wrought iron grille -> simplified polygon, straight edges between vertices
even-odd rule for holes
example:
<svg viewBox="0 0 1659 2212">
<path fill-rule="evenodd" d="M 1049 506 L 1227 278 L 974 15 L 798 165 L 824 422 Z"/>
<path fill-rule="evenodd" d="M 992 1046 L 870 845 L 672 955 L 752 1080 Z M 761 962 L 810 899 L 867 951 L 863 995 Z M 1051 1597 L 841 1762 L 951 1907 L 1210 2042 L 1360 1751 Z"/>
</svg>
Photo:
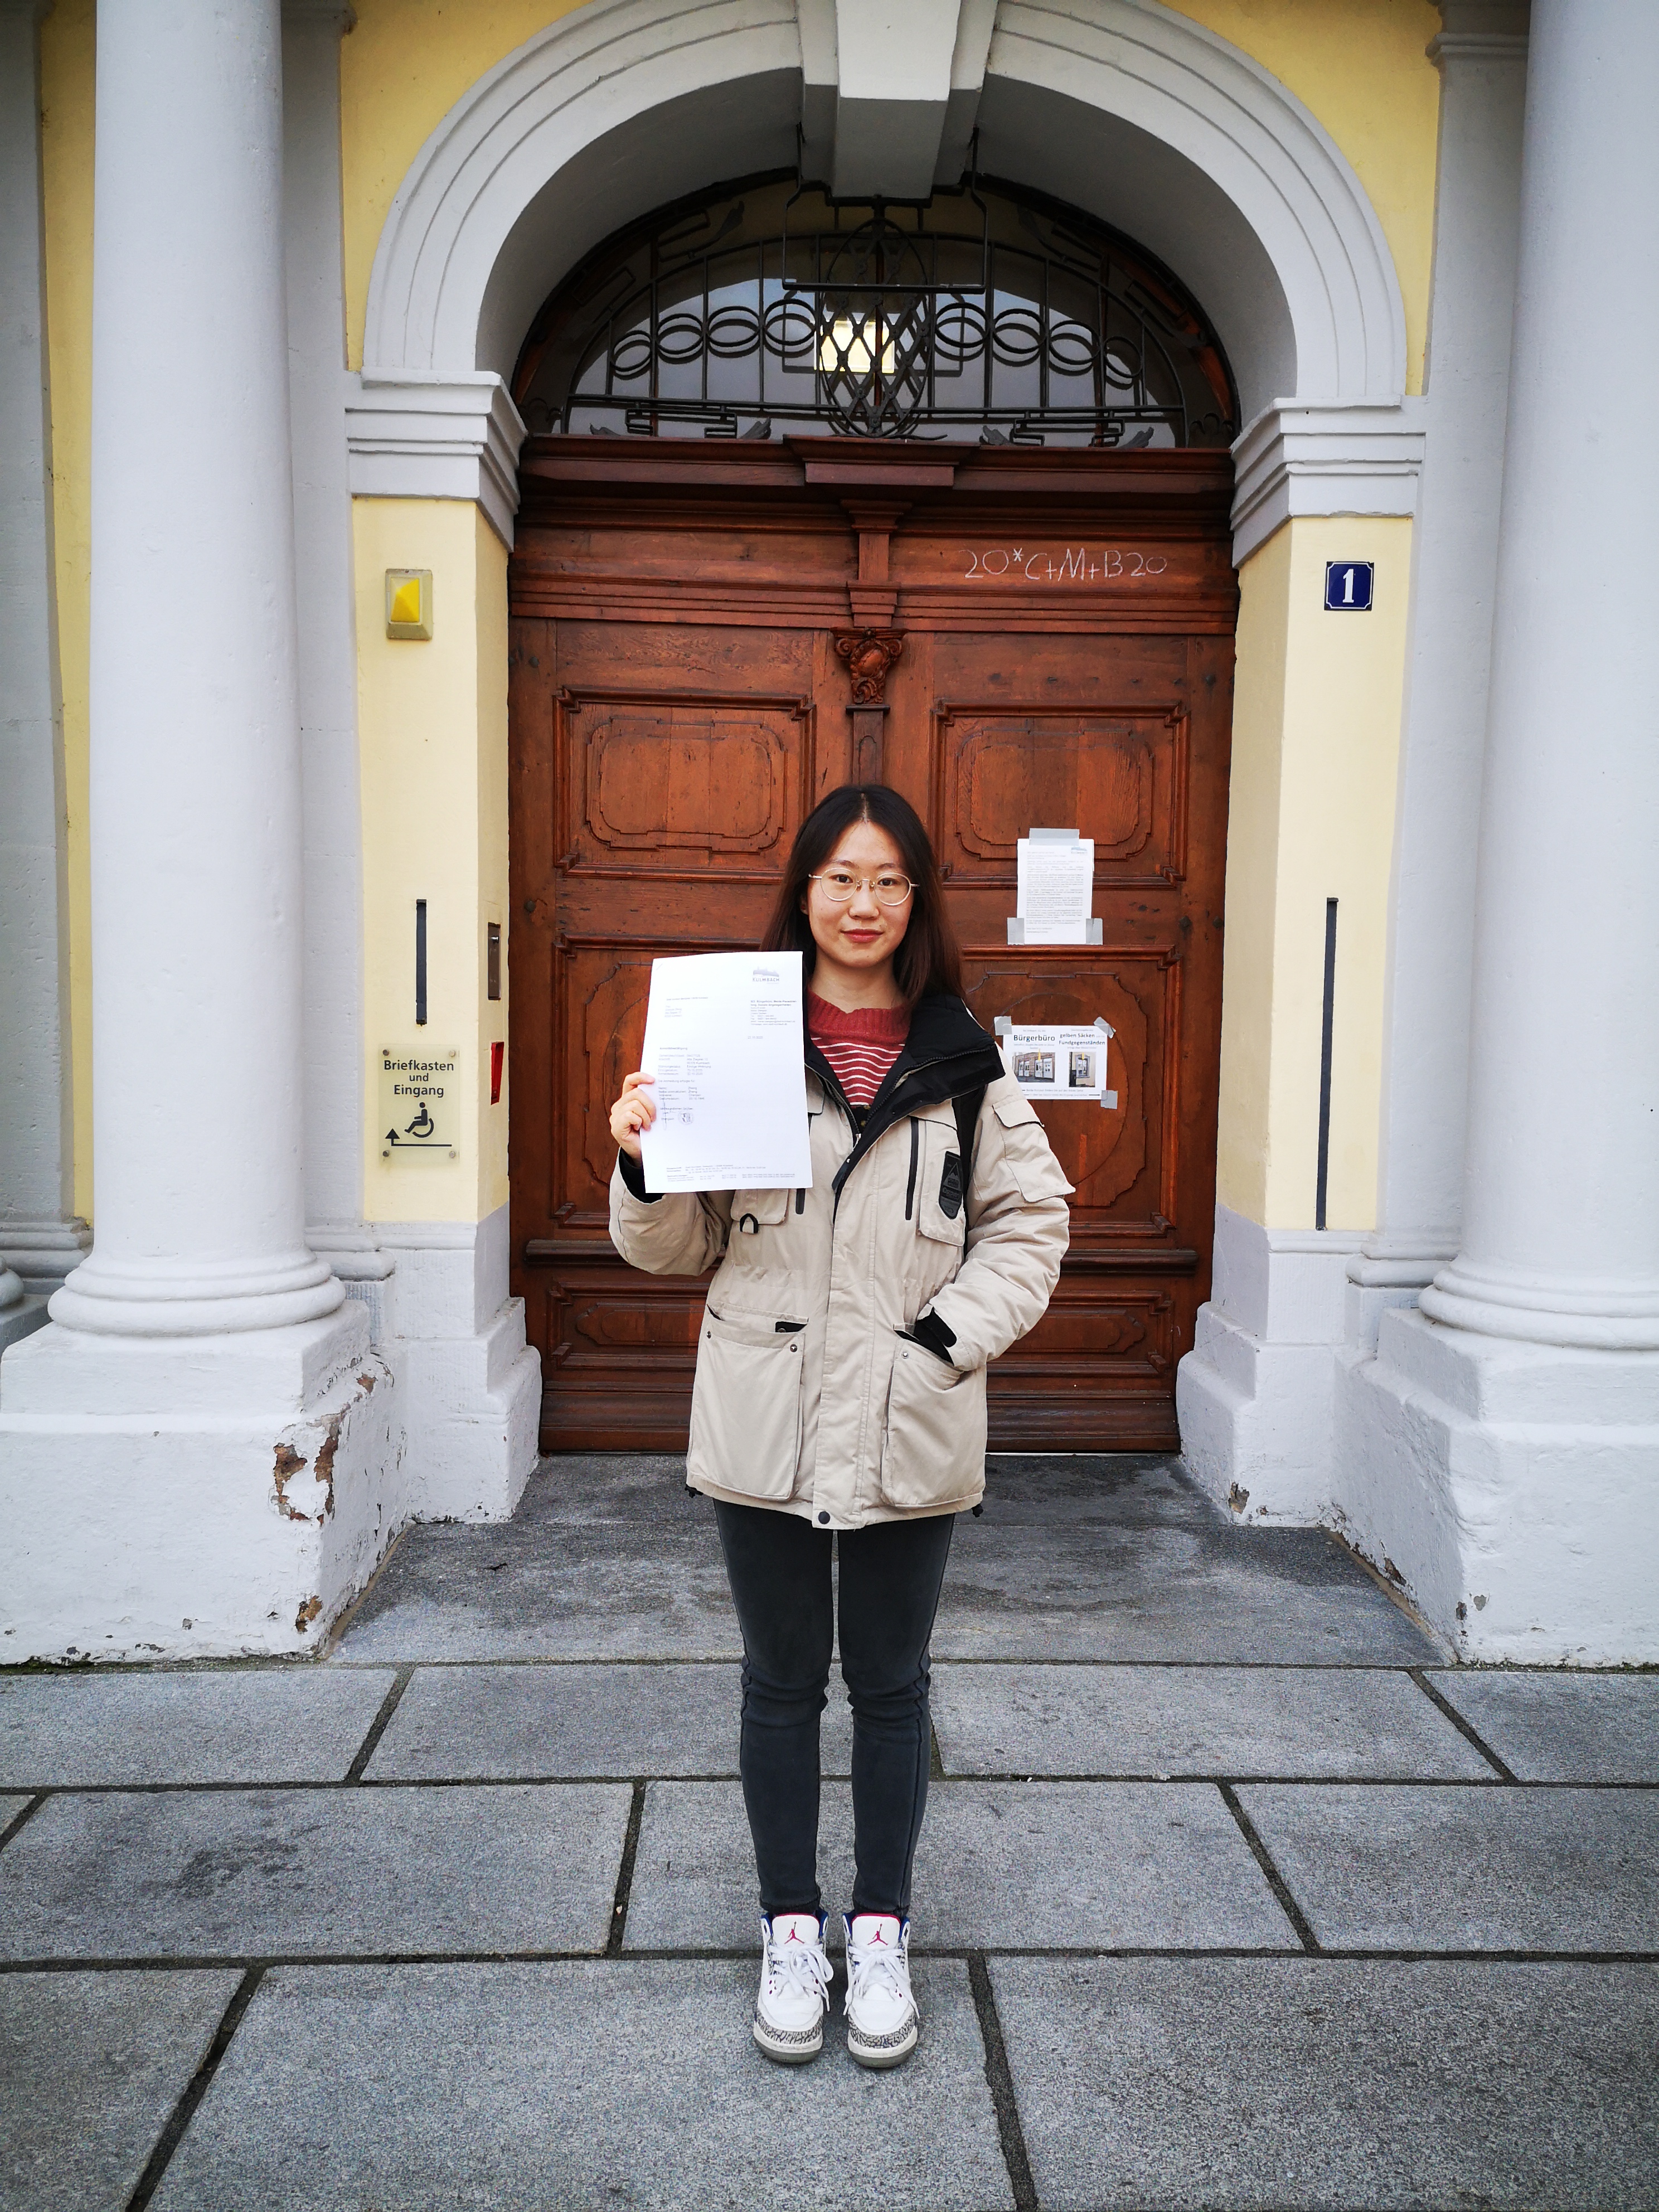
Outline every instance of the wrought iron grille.
<svg viewBox="0 0 1659 2212">
<path fill-rule="evenodd" d="M 540 312 L 520 361 L 514 392 L 532 431 L 767 438 L 794 425 L 859 435 L 1132 447 L 1226 444 L 1236 432 L 1237 412 L 1230 372 L 1212 331 L 1176 280 L 1109 231 L 1073 211 L 975 179 L 921 206 L 832 202 L 819 188 L 773 178 L 677 211 L 603 249 Z"/>
</svg>

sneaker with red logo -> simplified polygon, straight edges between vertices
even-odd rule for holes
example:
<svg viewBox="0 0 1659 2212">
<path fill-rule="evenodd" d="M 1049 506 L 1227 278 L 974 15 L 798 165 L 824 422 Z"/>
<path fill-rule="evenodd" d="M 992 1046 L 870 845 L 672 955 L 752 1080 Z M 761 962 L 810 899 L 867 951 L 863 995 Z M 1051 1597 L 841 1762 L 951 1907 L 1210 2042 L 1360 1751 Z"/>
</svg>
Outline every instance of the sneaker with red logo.
<svg viewBox="0 0 1659 2212">
<path fill-rule="evenodd" d="M 920 2017 L 911 1989 L 908 1958 L 910 1923 L 890 1916 L 860 1915 L 846 1920 L 848 1985 L 845 2004 L 848 2050 L 857 2063 L 873 2069 L 902 2064 L 917 2045 Z"/>
<path fill-rule="evenodd" d="M 762 1917 L 763 1960 L 752 2030 L 755 2041 L 769 2057 L 783 2063 L 802 2063 L 817 2056 L 823 2045 L 823 2021 L 828 2008 L 828 1989 L 834 1972 L 823 1946 L 823 1918 L 810 1912 Z"/>
</svg>

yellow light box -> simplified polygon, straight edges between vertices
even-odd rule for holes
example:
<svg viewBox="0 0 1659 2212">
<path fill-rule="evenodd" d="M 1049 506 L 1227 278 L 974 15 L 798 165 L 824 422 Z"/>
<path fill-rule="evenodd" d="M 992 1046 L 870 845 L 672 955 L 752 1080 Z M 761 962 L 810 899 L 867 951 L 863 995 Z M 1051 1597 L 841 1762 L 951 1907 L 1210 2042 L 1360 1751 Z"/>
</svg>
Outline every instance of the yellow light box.
<svg viewBox="0 0 1659 2212">
<path fill-rule="evenodd" d="M 430 569 L 388 568 L 386 572 L 386 634 L 389 639 L 429 641 L 433 635 L 433 577 Z"/>
</svg>

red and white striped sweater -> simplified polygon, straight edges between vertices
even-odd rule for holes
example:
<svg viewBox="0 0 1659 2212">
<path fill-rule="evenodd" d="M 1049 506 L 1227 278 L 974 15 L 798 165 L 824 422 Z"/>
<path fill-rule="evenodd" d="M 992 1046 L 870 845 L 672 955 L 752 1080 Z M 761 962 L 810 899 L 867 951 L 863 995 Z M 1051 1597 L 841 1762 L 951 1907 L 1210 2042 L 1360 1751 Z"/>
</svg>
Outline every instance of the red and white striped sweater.
<svg viewBox="0 0 1659 2212">
<path fill-rule="evenodd" d="M 910 1024 L 910 1009 L 842 1011 L 808 991 L 805 1023 L 811 1041 L 830 1063 L 850 1105 L 861 1109 L 868 1106 L 906 1042 Z"/>
</svg>

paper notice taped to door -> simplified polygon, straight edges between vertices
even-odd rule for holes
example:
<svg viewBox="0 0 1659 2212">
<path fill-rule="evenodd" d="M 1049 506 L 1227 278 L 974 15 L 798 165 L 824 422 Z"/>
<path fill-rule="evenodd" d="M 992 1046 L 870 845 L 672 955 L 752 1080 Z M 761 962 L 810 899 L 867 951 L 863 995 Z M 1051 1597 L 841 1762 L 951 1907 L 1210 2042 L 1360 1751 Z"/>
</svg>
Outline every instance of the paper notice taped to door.
<svg viewBox="0 0 1659 2212">
<path fill-rule="evenodd" d="M 1017 904 L 1024 944 L 1084 944 L 1090 941 L 1094 881 L 1094 841 L 1071 833 L 1036 832 L 1017 842 Z"/>
<path fill-rule="evenodd" d="M 1025 1096 L 1033 1099 L 1092 1103 L 1115 1109 L 1118 1103 L 1116 1091 L 1105 1089 L 1108 1077 L 1107 1047 L 1114 1030 L 1102 1021 L 1089 1026 L 999 1026 L 997 1040 L 1006 1066 Z"/>
</svg>

